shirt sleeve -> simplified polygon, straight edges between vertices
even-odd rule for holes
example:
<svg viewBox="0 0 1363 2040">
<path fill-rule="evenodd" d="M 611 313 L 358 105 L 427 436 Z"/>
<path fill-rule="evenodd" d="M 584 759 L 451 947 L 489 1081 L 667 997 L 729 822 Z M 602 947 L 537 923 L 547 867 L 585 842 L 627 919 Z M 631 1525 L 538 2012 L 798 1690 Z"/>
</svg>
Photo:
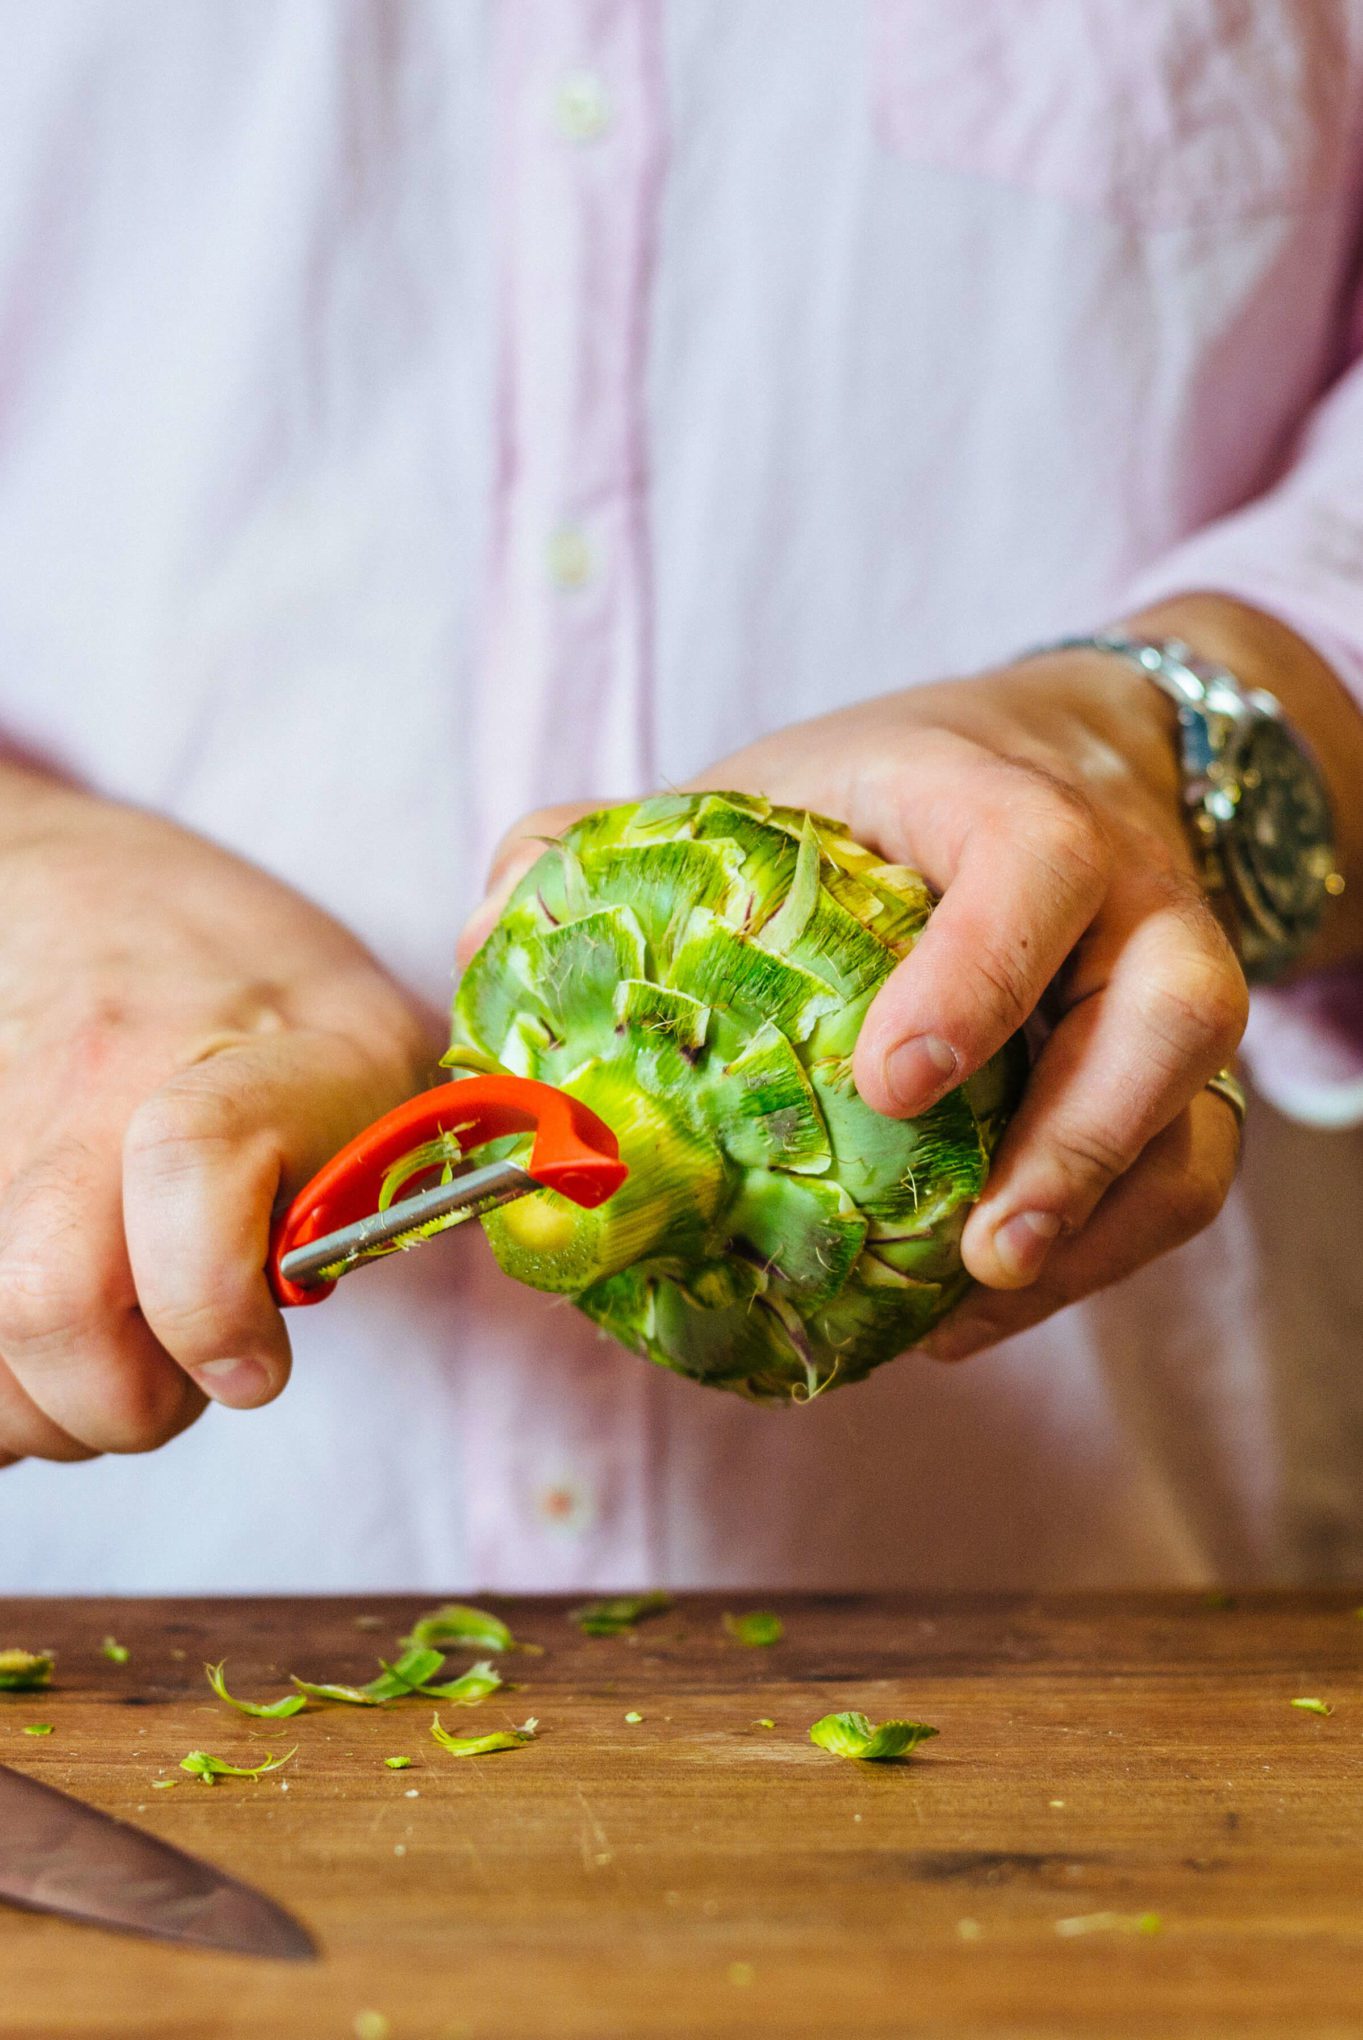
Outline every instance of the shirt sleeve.
<svg viewBox="0 0 1363 2040">
<path fill-rule="evenodd" d="M 1321 653 L 1363 712 L 1363 307 L 1359 308 L 1354 359 L 1307 419 L 1295 458 L 1281 481 L 1257 500 L 1194 533 L 1142 572 L 1123 600 L 1127 613 L 1194 592 L 1222 593 L 1275 616 Z M 1316 975 L 1290 987 L 1256 989 L 1243 1052 L 1257 1087 L 1274 1105 L 1298 1121 L 1324 1128 L 1363 1124 L 1363 970 L 1361 966 Z"/>
</svg>

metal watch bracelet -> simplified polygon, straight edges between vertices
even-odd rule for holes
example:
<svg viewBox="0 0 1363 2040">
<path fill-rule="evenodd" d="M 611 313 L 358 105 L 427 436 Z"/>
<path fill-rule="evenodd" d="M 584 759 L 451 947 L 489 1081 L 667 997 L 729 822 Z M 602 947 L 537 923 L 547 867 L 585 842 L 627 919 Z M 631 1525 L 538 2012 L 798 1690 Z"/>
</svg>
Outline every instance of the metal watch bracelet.
<svg viewBox="0 0 1363 2040">
<path fill-rule="evenodd" d="M 1112 632 L 1070 637 L 1033 649 L 1029 657 L 1062 650 L 1093 650 L 1113 654 L 1136 666 L 1175 705 L 1184 816 L 1202 884 L 1235 938 L 1247 977 L 1260 982 L 1277 978 L 1292 965 L 1314 935 L 1328 897 L 1343 888 L 1334 866 L 1332 820 L 1324 779 L 1310 751 L 1272 694 L 1243 686 L 1229 669 L 1200 657 L 1182 640 L 1144 639 Z"/>
</svg>

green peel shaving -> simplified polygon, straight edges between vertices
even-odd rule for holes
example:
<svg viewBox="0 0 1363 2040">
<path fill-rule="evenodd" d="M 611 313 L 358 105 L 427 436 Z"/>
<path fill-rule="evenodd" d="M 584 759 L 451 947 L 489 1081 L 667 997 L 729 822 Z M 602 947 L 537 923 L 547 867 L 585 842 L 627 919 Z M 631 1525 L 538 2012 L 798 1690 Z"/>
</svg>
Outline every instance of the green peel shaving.
<svg viewBox="0 0 1363 2040">
<path fill-rule="evenodd" d="M 772 1612 L 754 1612 L 742 1615 L 726 1614 L 722 1618 L 724 1628 L 734 1641 L 749 1647 L 768 1647 L 779 1641 L 785 1632 L 781 1617 Z"/>
<path fill-rule="evenodd" d="M 0 1692 L 29 1692 L 45 1689 L 50 1685 L 54 1666 L 54 1659 L 51 1653 L 29 1651 L 17 1648 L 0 1649 Z"/>
<path fill-rule="evenodd" d="M 257 1780 L 268 1773 L 279 1770 L 296 1754 L 296 1747 L 277 1758 L 267 1752 L 265 1759 L 259 1765 L 242 1767 L 235 1766 L 204 1751 L 190 1751 L 178 1767 L 211 1787 L 222 1777 L 241 1778 Z"/>
<path fill-rule="evenodd" d="M 824 1716 L 809 1729 L 810 1739 L 818 1746 L 840 1757 L 865 1761 L 882 1761 L 908 1754 L 922 1742 L 938 1734 L 938 1730 L 925 1724 L 898 1720 L 888 1721 L 874 1728 L 865 1713 L 850 1711 Z"/>
<path fill-rule="evenodd" d="M 406 1647 L 467 1647 L 502 1652 L 520 1647 L 506 1624 L 491 1613 L 463 1604 L 447 1604 L 419 1618 L 408 1637 L 403 1640 Z"/>
<path fill-rule="evenodd" d="M 225 1683 L 225 1659 L 216 1664 L 205 1664 L 204 1669 L 210 1685 L 216 1696 L 241 1713 L 250 1717 L 268 1719 L 286 1719 L 301 1711 L 307 1704 L 306 1696 L 301 1693 L 289 1694 L 269 1703 L 257 1703 L 236 1698 L 227 1689 Z"/>
<path fill-rule="evenodd" d="M 671 1596 L 661 1592 L 650 1592 L 639 1595 L 614 1597 L 588 1604 L 569 1611 L 569 1616 L 587 1636 L 614 1636 L 634 1627 L 641 1620 L 667 1611 L 672 1605 Z"/>
<path fill-rule="evenodd" d="M 440 1746 L 453 1755 L 461 1757 L 473 1757 L 517 1748 L 533 1740 L 538 1728 L 538 1721 L 532 1716 L 518 1728 L 476 1736 L 461 1736 L 452 1734 L 444 1728 L 438 1714 L 433 1715 L 430 1735 Z"/>
</svg>

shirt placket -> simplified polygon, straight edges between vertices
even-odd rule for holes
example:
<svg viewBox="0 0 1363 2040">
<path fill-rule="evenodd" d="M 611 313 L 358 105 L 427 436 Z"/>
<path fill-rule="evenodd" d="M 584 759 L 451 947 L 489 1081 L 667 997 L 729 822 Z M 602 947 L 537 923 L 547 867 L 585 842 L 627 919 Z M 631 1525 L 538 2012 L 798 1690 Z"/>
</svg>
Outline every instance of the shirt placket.
<svg viewBox="0 0 1363 2040">
<path fill-rule="evenodd" d="M 654 249 L 662 145 L 661 0 L 520 0 L 496 10 L 498 309 L 499 336 L 496 494 L 485 673 L 475 732 L 478 837 L 483 858 L 525 810 L 561 800 L 630 798 L 653 783 L 644 398 L 645 320 Z M 603 1346 L 581 1321 L 517 1298 L 504 1285 L 488 1301 L 485 1353 L 467 1385 L 469 1534 L 473 1565 L 485 1585 L 629 1581 L 651 1566 L 648 1374 L 633 1357 Z"/>
<path fill-rule="evenodd" d="M 487 850 L 524 810 L 552 801 L 629 796 L 646 788 L 652 777 L 644 396 L 645 315 L 654 248 L 661 149 L 658 0 L 530 0 L 498 10 L 500 334 L 496 512 L 481 762 L 481 837 Z"/>
</svg>

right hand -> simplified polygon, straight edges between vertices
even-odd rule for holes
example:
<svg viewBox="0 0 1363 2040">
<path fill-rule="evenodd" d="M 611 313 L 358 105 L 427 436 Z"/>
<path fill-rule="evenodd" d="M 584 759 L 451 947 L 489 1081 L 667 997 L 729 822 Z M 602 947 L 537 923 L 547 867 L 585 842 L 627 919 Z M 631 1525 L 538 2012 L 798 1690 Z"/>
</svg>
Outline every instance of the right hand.
<svg viewBox="0 0 1363 2040">
<path fill-rule="evenodd" d="M 281 882 L 175 824 L 0 766 L 0 1456 L 0 1466 L 27 1456 L 66 1460 L 155 1448 L 193 1422 L 209 1398 L 236 1408 L 258 1407 L 280 1393 L 290 1369 L 289 1338 L 264 1276 L 272 1212 L 362 1126 L 433 1080 L 444 1032 L 436 1015 L 420 1011 L 347 930 Z"/>
</svg>

